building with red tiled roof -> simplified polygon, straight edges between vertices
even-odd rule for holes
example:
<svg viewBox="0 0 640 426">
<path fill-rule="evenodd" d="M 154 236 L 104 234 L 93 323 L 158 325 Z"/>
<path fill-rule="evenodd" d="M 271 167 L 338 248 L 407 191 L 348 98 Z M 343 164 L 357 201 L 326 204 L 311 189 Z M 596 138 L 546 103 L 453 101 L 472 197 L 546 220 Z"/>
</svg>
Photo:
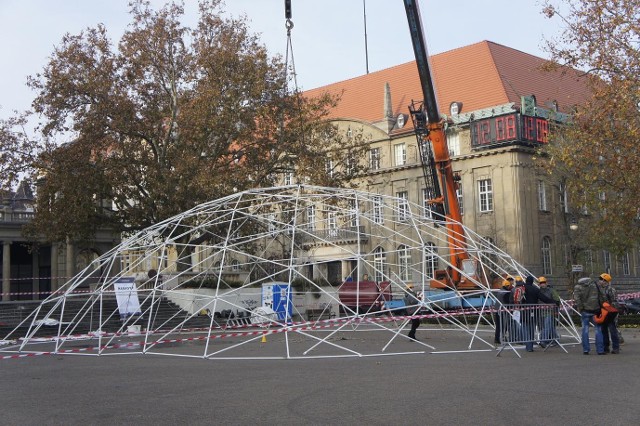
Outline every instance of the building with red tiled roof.
<svg viewBox="0 0 640 426">
<path fill-rule="evenodd" d="M 569 216 L 564 186 L 554 177 L 544 173 L 535 165 L 534 158 L 540 147 L 548 142 L 549 123 L 566 121 L 573 107 L 587 101 L 590 93 L 586 80 L 580 72 L 562 67 L 549 71 L 542 70 L 547 60 L 489 41 L 484 41 L 430 57 L 439 110 L 447 122 L 446 133 L 454 171 L 459 175 L 458 201 L 461 206 L 464 224 L 512 256 L 536 276 L 545 275 L 562 289 L 571 275 Z M 408 108 L 412 101 L 421 101 L 423 97 L 416 63 L 412 61 L 380 71 L 306 91 L 305 96 L 314 97 L 327 92 L 340 96 L 340 103 L 330 112 L 330 119 L 348 136 L 357 132 L 364 135 L 370 149 L 369 158 L 360 160 L 368 163 L 369 169 L 361 185 L 371 192 L 404 198 L 424 207 L 425 214 L 429 214 L 430 190 L 424 177 L 416 139 Z M 398 252 L 382 239 L 372 239 L 365 250 L 393 255 Z M 604 267 L 595 256 L 592 263 L 585 266 L 585 274 L 595 273 Z M 390 259 L 391 268 L 399 264 L 398 259 Z M 342 264 L 342 271 L 348 270 L 350 265 Z M 411 258 L 415 264 L 426 260 Z M 450 105 L 456 105 L 457 111 L 450 111 Z M 639 270 L 631 265 L 630 271 Z"/>
<path fill-rule="evenodd" d="M 462 102 L 462 112 L 471 112 L 511 103 L 519 105 L 523 96 L 535 94 L 538 106 L 549 109 L 554 101 L 561 112 L 569 113 L 573 105 L 583 103 L 590 96 L 584 80 L 576 70 L 561 68 L 550 73 L 540 71 L 547 60 L 493 42 L 485 41 L 431 56 L 432 75 L 441 113 L 448 116 L 451 102 Z M 407 63 L 358 77 L 310 90 L 304 93 L 308 96 L 313 97 L 325 92 L 341 96 L 341 102 L 331 113 L 332 118 L 346 118 L 372 122 L 380 121 L 385 111 L 384 99 L 384 87 L 388 83 L 391 94 L 390 113 L 394 117 L 407 112 L 407 106 L 413 101 L 423 98 L 415 60 Z"/>
</svg>

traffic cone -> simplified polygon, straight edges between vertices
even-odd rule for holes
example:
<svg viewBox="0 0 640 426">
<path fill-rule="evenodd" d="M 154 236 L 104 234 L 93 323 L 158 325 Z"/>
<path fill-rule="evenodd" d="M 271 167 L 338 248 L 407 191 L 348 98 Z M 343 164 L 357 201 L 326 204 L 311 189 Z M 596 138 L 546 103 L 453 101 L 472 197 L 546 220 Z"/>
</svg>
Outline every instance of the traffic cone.
<svg viewBox="0 0 640 426">
<path fill-rule="evenodd" d="M 267 342 L 266 338 L 266 334 L 263 334 L 261 341 L 261 343 L 265 343 Z"/>
</svg>

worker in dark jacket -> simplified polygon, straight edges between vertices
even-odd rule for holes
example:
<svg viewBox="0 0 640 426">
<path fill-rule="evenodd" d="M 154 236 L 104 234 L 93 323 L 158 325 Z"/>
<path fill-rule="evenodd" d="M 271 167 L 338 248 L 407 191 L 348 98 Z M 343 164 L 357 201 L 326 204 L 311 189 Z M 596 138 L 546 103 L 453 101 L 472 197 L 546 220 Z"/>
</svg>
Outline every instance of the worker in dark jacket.
<svg viewBox="0 0 640 426">
<path fill-rule="evenodd" d="M 416 332 L 420 324 L 420 318 L 414 317 L 419 314 L 418 312 L 420 307 L 419 304 L 420 303 L 416 294 L 413 289 L 413 284 L 407 284 L 405 289 L 406 293 L 404 298 L 405 308 L 406 315 L 412 316 L 411 320 L 411 328 L 408 334 L 408 336 L 411 340 L 416 341 Z"/>
<path fill-rule="evenodd" d="M 509 315 L 504 312 L 499 312 L 500 305 L 496 305 L 494 315 L 495 326 L 496 326 L 495 330 L 494 343 L 497 344 L 501 343 L 500 337 L 504 330 L 507 318 L 502 318 Z M 501 290 L 497 292 L 496 297 L 500 303 L 505 304 L 509 304 L 510 300 L 510 293 L 512 289 L 513 285 L 513 277 L 509 277 L 503 281 Z"/>
<path fill-rule="evenodd" d="M 534 308 L 528 309 L 525 308 L 523 318 L 523 328 L 526 350 L 533 353 L 533 349 L 536 324 L 540 321 L 536 316 L 537 312 Z M 525 281 L 525 292 L 523 304 L 531 306 L 539 304 L 540 302 L 547 303 L 554 303 L 553 299 L 549 298 L 545 294 L 541 294 L 539 288 L 535 285 L 533 276 L 529 275 Z"/>
<path fill-rule="evenodd" d="M 589 332 L 590 323 L 593 323 L 595 328 L 596 351 L 600 354 L 604 354 L 604 345 L 603 340 L 602 327 L 593 320 L 594 315 L 600 312 L 600 304 L 597 284 L 589 278 L 585 277 L 578 280 L 578 282 L 575 286 L 573 296 L 575 304 L 575 309 L 580 313 L 582 322 L 582 331 L 581 336 L 583 351 L 583 355 L 589 355 L 590 351 Z"/>
<path fill-rule="evenodd" d="M 540 290 L 534 283 L 534 276 L 527 276 L 525 283 L 525 297 L 524 304 L 531 305 L 536 305 L 540 303 L 555 303 L 553 299 L 549 297 L 545 294 L 540 292 Z"/>
<path fill-rule="evenodd" d="M 538 325 L 541 327 L 541 339 L 540 346 L 545 347 L 555 342 L 559 338 L 556 328 L 556 324 L 558 313 L 558 307 L 560 304 L 560 297 L 558 293 L 548 282 L 547 278 L 541 275 L 538 280 L 541 295 L 553 300 L 555 305 L 553 305 L 544 311 L 541 317 L 542 323 Z"/>
</svg>

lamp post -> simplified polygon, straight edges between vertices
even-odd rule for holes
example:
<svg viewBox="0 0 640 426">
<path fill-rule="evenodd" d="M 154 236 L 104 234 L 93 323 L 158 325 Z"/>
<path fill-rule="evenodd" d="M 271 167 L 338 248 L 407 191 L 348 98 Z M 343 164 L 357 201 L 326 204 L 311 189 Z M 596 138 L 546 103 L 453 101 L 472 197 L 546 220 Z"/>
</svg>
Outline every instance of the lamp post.
<svg viewBox="0 0 640 426">
<path fill-rule="evenodd" d="M 576 219 L 572 217 L 569 224 L 570 257 L 571 255 L 570 262 L 571 262 L 570 269 L 571 267 L 570 276 L 570 291 L 572 291 L 575 286 L 577 279 L 578 274 L 581 272 L 581 265 L 577 265 L 578 248 L 575 243 L 575 234 L 579 227 Z"/>
</svg>

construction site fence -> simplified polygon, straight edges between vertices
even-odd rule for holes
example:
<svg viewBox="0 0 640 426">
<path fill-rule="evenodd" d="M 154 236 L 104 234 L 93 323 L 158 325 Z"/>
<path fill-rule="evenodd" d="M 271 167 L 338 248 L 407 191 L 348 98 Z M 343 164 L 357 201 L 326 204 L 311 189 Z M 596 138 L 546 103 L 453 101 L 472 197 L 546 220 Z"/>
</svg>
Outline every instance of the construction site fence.
<svg viewBox="0 0 640 426">
<path fill-rule="evenodd" d="M 544 344 L 548 344 L 557 341 L 560 337 L 559 329 L 562 327 L 559 307 L 554 304 L 534 305 L 527 305 L 507 304 L 498 307 L 496 321 L 496 327 L 499 327 L 500 344 L 524 344 L 528 342 L 538 342 Z"/>
</svg>

